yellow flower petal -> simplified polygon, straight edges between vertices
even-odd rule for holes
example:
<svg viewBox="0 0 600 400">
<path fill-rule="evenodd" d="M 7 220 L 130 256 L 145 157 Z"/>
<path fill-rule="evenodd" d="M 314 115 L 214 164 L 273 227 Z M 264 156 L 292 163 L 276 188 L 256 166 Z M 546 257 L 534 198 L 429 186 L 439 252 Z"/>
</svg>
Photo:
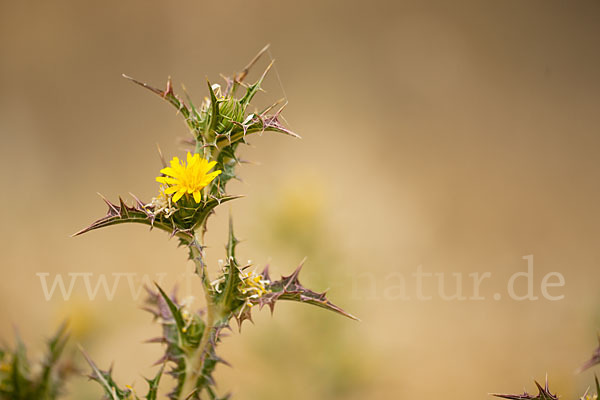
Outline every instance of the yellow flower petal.
<svg viewBox="0 0 600 400">
<path fill-rule="evenodd" d="M 210 161 L 212 162 L 207 163 L 206 171 L 207 169 L 207 171 L 213 168 L 216 164 L 216 162 L 214 161 Z"/>
<path fill-rule="evenodd" d="M 173 202 L 176 202 L 181 199 L 185 192 L 181 190 L 174 194 L 173 198 Z"/>
<path fill-rule="evenodd" d="M 166 184 L 171 185 L 176 185 L 180 182 L 177 179 L 169 177 L 157 177 L 156 180 L 157 182 Z"/>
<path fill-rule="evenodd" d="M 172 194 L 180 190 L 179 189 L 177 186 L 172 186 L 167 188 L 163 191 L 167 194 Z"/>
<path fill-rule="evenodd" d="M 194 200 L 197 202 L 195 203 L 200 203 L 201 199 L 201 195 L 200 191 L 195 191 L 193 194 Z"/>
<path fill-rule="evenodd" d="M 166 167 L 162 169 L 161 168 L 160 172 L 165 175 L 170 175 L 168 176 L 176 177 L 177 175 L 177 173 L 174 168 L 170 167 Z"/>
</svg>

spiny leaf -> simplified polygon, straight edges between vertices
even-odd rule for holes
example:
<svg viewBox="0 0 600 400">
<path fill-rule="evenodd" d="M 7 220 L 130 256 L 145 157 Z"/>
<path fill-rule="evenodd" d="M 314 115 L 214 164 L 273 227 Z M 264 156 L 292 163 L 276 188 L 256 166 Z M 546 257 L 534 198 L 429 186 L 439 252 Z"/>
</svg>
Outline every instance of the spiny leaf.
<svg viewBox="0 0 600 400">
<path fill-rule="evenodd" d="M 171 315 L 175 322 L 179 331 L 182 331 L 185 326 L 185 324 L 178 308 L 172 300 L 163 290 L 159 285 L 155 283 L 155 284 L 161 295 L 163 299 L 167 304 L 170 311 Z"/>
<path fill-rule="evenodd" d="M 220 313 L 219 317 L 223 323 L 227 323 L 231 317 L 231 312 L 240 306 L 243 302 L 239 297 L 237 291 L 238 286 L 241 282 L 239 265 L 235 256 L 235 249 L 239 241 L 235 236 L 233 228 L 233 220 L 230 214 L 229 223 L 229 228 L 228 241 L 226 246 L 227 258 L 227 263 L 224 268 L 222 279 L 223 279 L 222 285 L 218 285 L 223 289 L 214 293 L 214 303 Z"/>
<path fill-rule="evenodd" d="M 168 296 L 160 287 L 158 292 L 148 290 L 149 296 L 146 301 L 147 305 L 145 309 L 161 320 L 163 331 L 163 336 L 149 340 L 148 342 L 165 344 L 166 348 L 164 356 L 154 364 L 167 364 L 171 367 L 167 373 L 178 381 L 174 388 L 167 396 L 172 399 L 180 399 L 182 386 L 187 374 L 187 355 L 198 347 L 205 325 L 198 313 L 191 313 L 188 317 L 184 316 L 183 305 L 179 305 L 174 295 Z"/>
<path fill-rule="evenodd" d="M 303 265 L 301 264 L 291 275 L 284 277 L 277 281 L 272 282 L 268 287 L 270 293 L 265 294 L 255 301 L 261 308 L 267 305 L 273 310 L 275 306 L 276 301 L 281 300 L 287 300 L 311 304 L 340 314 L 354 320 L 359 320 L 358 318 L 346 312 L 342 309 L 329 301 L 326 296 L 326 292 L 318 293 L 304 287 L 300 282 L 298 277 Z M 263 278 L 270 280 L 267 266 L 262 274 Z"/>
<path fill-rule="evenodd" d="M 216 384 L 213 377 L 213 373 L 216 367 L 219 363 L 229 365 L 228 363 L 216 354 L 216 347 L 218 342 L 220 342 L 220 335 L 224 325 L 220 323 L 213 331 L 209 340 L 209 345 L 206 352 L 201 375 L 196 383 L 198 390 L 196 393 L 199 399 L 203 389 L 209 395 L 210 399 L 218 399 L 214 387 Z M 195 399 L 197 397 L 191 397 Z"/>
<path fill-rule="evenodd" d="M 153 379 L 146 379 L 147 384 L 148 382 L 149 387 L 148 392 L 146 396 L 146 400 L 156 400 L 157 398 L 159 384 L 163 373 L 164 372 L 165 364 L 163 364 Z"/>
<path fill-rule="evenodd" d="M 204 203 L 203 207 L 196 209 L 190 221 L 192 226 L 191 225 L 191 229 L 196 229 L 204 225 L 206 221 L 215 208 L 223 203 L 233 200 L 238 199 L 244 196 L 225 196 L 223 197 L 214 197 L 208 200 Z"/>
<path fill-rule="evenodd" d="M 272 67 L 275 61 L 271 61 L 271 62 L 267 67 L 257 82 L 251 85 L 247 90 L 245 95 L 240 101 L 240 103 L 245 109 L 259 90 L 264 79 Z"/>
<path fill-rule="evenodd" d="M 99 383 L 104 390 L 107 397 L 112 400 L 125 400 L 127 396 L 131 394 L 131 391 L 127 389 L 120 389 L 112 377 L 112 369 L 107 371 L 103 371 L 99 369 L 96 365 L 80 346 L 80 350 L 88 363 L 93 372 L 89 375 L 90 379 L 91 379 Z"/>
<path fill-rule="evenodd" d="M 279 115 L 274 115 L 270 116 L 266 115 L 254 115 L 252 119 L 245 124 L 241 124 L 231 132 L 228 136 L 219 138 L 216 145 L 220 148 L 224 148 L 244 141 L 245 137 L 253 133 L 261 133 L 269 131 L 282 133 L 296 138 L 300 138 L 300 136 L 292 131 L 284 127 L 279 120 Z"/>
<path fill-rule="evenodd" d="M 238 244 L 239 244 L 239 240 L 236 238 L 234 233 L 233 218 L 231 214 L 230 214 L 229 218 L 229 222 L 228 241 L 226 247 L 227 255 L 228 259 L 235 259 L 235 250 Z"/>
<path fill-rule="evenodd" d="M 170 233 L 174 233 L 180 237 L 181 233 L 177 233 L 173 222 L 163 217 L 155 218 L 146 208 L 143 203 L 136 198 L 136 203 L 132 206 L 127 206 L 123 200 L 119 197 L 119 204 L 114 204 L 101 195 L 103 201 L 107 204 L 108 208 L 107 214 L 103 217 L 94 222 L 89 226 L 72 235 L 77 236 L 99 228 L 125 223 L 139 223 L 151 226 L 151 228 L 155 227 Z"/>
<path fill-rule="evenodd" d="M 46 356 L 43 362 L 43 367 L 42 371 L 36 392 L 39 399 L 54 398 L 56 395 L 59 388 L 57 387 L 59 382 L 52 382 L 52 374 L 70 336 L 67 333 L 67 326 L 66 322 L 61 325 L 56 333 L 48 342 L 48 347 Z"/>
<path fill-rule="evenodd" d="M 127 79 L 138 85 L 147 89 L 158 95 L 162 98 L 166 100 L 176 108 L 179 113 L 185 118 L 186 122 L 191 130 L 196 131 L 198 126 L 197 127 L 197 123 L 191 116 L 190 110 L 185 103 L 176 96 L 173 90 L 170 76 L 167 81 L 167 86 L 164 91 L 153 87 L 143 82 L 137 80 L 124 74 L 122 76 Z"/>
<path fill-rule="evenodd" d="M 63 322 L 59 327 L 56 333 L 49 339 L 48 344 L 48 352 L 46 362 L 48 364 L 53 364 L 57 361 L 61 354 L 69 338 L 67 331 L 68 327 L 66 322 Z"/>
<path fill-rule="evenodd" d="M 142 202 L 136 198 L 134 206 L 128 206 L 120 197 L 118 206 L 103 198 L 108 207 L 107 214 L 87 227 L 77 232 L 72 236 L 77 236 L 90 231 L 109 226 L 126 223 L 138 223 L 150 226 L 152 228 L 158 228 L 171 234 L 171 236 L 176 236 L 189 242 L 192 237 L 190 232 L 205 223 L 208 217 L 217 206 L 221 204 L 242 197 L 240 196 L 226 196 L 222 197 L 213 197 L 202 202 L 200 206 L 194 208 L 190 207 L 183 207 L 168 219 L 162 215 L 157 216 L 152 214 Z"/>
<path fill-rule="evenodd" d="M 512 400 L 558 400 L 558 396 L 552 394 L 549 390 L 548 380 L 546 376 L 545 386 L 543 388 L 536 380 L 535 383 L 538 389 L 538 395 L 536 396 L 531 395 L 526 392 L 520 395 L 495 394 L 492 394 L 493 396 Z"/>
<path fill-rule="evenodd" d="M 26 347 L 17 332 L 16 342 L 17 340 L 16 349 L 13 355 L 12 372 L 11 380 L 13 392 L 13 396 L 18 399 L 26 396 L 27 389 L 29 388 L 29 382 L 28 377 L 30 368 L 26 353 Z"/>
<path fill-rule="evenodd" d="M 210 121 L 210 125 L 208 126 L 204 136 L 206 140 L 210 141 L 211 138 L 215 136 L 216 132 L 216 128 L 219 121 L 219 104 L 213 89 L 209 81 L 207 80 L 208 87 L 210 95 L 211 103 Z"/>
</svg>

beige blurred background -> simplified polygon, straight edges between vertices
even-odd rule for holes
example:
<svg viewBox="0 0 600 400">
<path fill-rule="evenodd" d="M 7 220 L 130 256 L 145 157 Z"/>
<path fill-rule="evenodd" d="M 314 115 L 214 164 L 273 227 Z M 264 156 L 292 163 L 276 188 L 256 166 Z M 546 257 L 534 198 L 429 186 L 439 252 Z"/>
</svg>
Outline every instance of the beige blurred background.
<svg viewBox="0 0 600 400">
<path fill-rule="evenodd" d="M 139 226 L 118 226 L 76 238 L 69 236 L 106 211 L 96 191 L 112 199 L 130 192 L 149 200 L 157 189 L 154 178 L 160 166 L 156 142 L 169 158 L 182 150 L 177 140 L 187 135 L 187 129 L 171 107 L 120 77 L 122 72 L 161 87 L 169 74 L 180 91 L 182 82 L 198 104 L 205 94 L 205 81 L 240 70 L 265 43 L 271 43 L 270 53 L 250 76 L 255 79 L 271 57 L 278 61 L 257 104 L 287 97 L 286 121 L 304 140 L 268 134 L 253 138 L 243 157 L 259 163 L 240 168 L 244 183 L 233 183 L 230 191 L 248 196 L 232 205 L 243 256 L 261 266 L 269 262 L 276 273 L 288 273 L 307 255 L 303 281 L 319 290 L 329 289 L 332 300 L 363 319 L 359 324 L 315 308 L 290 303 L 278 306 L 272 318 L 266 310 L 256 314 L 256 323 L 226 339 L 220 352 L 235 368 L 219 367 L 220 392 L 232 391 L 237 399 L 370 399 L 405 398 L 486 399 L 489 392 L 520 392 L 548 374 L 552 389 L 567 398 L 581 395 L 591 382 L 592 372 L 573 374 L 596 346 L 595 332 L 600 329 L 600 248 L 600 166 L 598 162 L 600 139 L 600 3 L 596 1 L 253 1 L 4 1 L 0 1 L 0 155 L 3 167 L 0 300 L 0 337 L 12 342 L 14 325 L 32 346 L 32 357 L 38 356 L 43 341 L 65 316 L 70 318 L 75 338 L 103 368 L 114 362 L 117 379 L 145 392 L 142 376 L 150 376 L 161 347 L 141 343 L 160 332 L 123 283 L 112 302 L 101 294 L 92 302 L 78 284 L 69 300 L 45 300 L 37 273 L 66 274 L 70 272 L 167 274 L 164 285 L 185 291 L 186 254 L 164 235 Z M 482 286 L 483 301 L 442 301 L 432 283 L 424 286 L 432 301 L 416 300 L 411 275 L 419 266 L 431 273 L 493 273 Z M 522 256 L 533 254 L 536 295 L 546 272 L 561 272 L 567 283 L 551 292 L 566 295 L 563 300 L 514 301 L 505 296 L 508 277 L 527 268 Z M 210 223 L 210 253 L 214 272 L 225 239 L 226 205 Z M 100 390 L 80 377 L 69 386 L 71 399 L 98 399 Z M 409 301 L 397 298 L 398 275 L 406 276 Z"/>
</svg>

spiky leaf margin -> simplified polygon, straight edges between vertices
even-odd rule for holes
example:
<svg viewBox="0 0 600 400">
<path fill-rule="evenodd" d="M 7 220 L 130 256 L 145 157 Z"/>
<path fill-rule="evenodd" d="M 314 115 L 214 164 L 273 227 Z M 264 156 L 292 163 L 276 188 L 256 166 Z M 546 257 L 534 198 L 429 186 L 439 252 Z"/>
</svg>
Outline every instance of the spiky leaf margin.
<svg viewBox="0 0 600 400">
<path fill-rule="evenodd" d="M 176 236 L 183 240 L 186 244 L 190 243 L 193 237 L 192 233 L 193 229 L 203 225 L 215 208 L 221 204 L 242 197 L 238 196 L 213 197 L 202 202 L 201 206 L 190 210 L 184 218 L 174 215 L 168 218 L 163 215 L 156 216 L 150 212 L 144 204 L 137 197 L 133 196 L 135 201 L 134 205 L 130 206 L 125 203 L 122 198 L 119 198 L 119 204 L 115 204 L 102 197 L 108 207 L 107 215 L 94 222 L 89 226 L 75 233 L 73 236 L 77 236 L 104 227 L 126 223 L 137 223 L 142 224 L 168 232 L 172 236 Z"/>
<path fill-rule="evenodd" d="M 303 262 L 290 276 L 282 276 L 280 280 L 276 281 L 271 281 L 269 271 L 269 266 L 265 267 L 262 273 L 263 278 L 272 282 L 268 286 L 269 293 L 268 293 L 253 301 L 253 303 L 258 304 L 262 310 L 263 306 L 268 306 L 273 313 L 277 301 L 283 300 L 299 302 L 313 305 L 336 313 L 357 321 L 361 321 L 357 317 L 345 311 L 327 299 L 327 292 L 315 292 L 303 286 L 299 280 L 299 275 L 303 267 Z M 250 311 L 249 309 L 236 318 L 240 324 L 246 319 L 251 319 Z"/>
<path fill-rule="evenodd" d="M 558 400 L 558 396 L 550 392 L 549 387 L 548 380 L 546 376 L 545 384 L 543 388 L 537 381 L 534 381 L 536 386 L 537 386 L 538 392 L 537 396 L 534 396 L 526 392 L 520 395 L 496 394 L 492 394 L 493 396 L 506 399 L 515 400 Z"/>
</svg>

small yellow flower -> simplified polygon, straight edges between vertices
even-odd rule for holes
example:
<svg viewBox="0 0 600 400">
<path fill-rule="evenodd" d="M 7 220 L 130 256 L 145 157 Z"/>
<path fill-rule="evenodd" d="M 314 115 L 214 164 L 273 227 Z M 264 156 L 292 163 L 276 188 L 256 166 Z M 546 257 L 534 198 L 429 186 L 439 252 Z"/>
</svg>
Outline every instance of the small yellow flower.
<svg viewBox="0 0 600 400">
<path fill-rule="evenodd" d="M 201 202 L 201 190 L 216 178 L 222 171 L 219 170 L 209 173 L 216 163 L 215 161 L 209 162 L 206 159 L 200 158 L 199 154 L 192 154 L 187 152 L 187 163 L 181 162 L 178 157 L 174 157 L 170 163 L 170 167 L 163 168 L 160 172 L 167 176 L 160 176 L 156 178 L 157 182 L 169 185 L 165 190 L 165 194 L 173 194 L 173 202 L 177 202 L 182 197 L 186 194 L 192 194 L 196 203 Z"/>
<path fill-rule="evenodd" d="M 247 305 L 252 308 L 251 300 L 260 298 L 261 297 L 269 292 L 267 285 L 271 282 L 265 279 L 264 279 L 262 275 L 258 274 L 254 271 L 249 272 L 241 271 L 239 277 L 241 281 L 238 285 L 238 291 L 246 297 Z"/>
</svg>

